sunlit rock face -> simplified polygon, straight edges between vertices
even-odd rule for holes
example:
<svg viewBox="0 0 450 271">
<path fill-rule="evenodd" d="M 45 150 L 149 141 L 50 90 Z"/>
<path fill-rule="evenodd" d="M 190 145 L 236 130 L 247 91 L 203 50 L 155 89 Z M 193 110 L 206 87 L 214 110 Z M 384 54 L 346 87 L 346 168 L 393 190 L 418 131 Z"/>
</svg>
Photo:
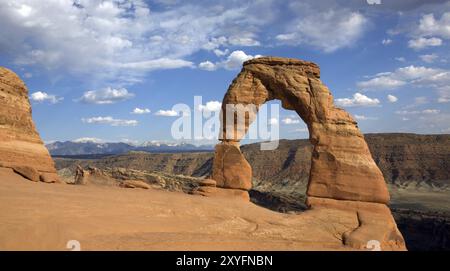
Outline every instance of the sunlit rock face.
<svg viewBox="0 0 450 271">
<path fill-rule="evenodd" d="M 15 169 L 15 173 L 22 172 L 30 172 L 37 171 L 42 182 L 57 182 L 57 176 L 53 161 L 43 143 L 36 129 L 32 119 L 31 108 L 28 96 L 28 91 L 23 81 L 13 72 L 0 66 L 0 167 Z M 27 170 L 22 169 L 27 166 Z"/>
<path fill-rule="evenodd" d="M 223 99 L 222 108 L 220 143 L 216 146 L 212 170 L 212 179 L 216 181 L 216 186 L 207 196 L 219 195 L 216 191 L 238 191 L 247 193 L 251 188 L 252 180 L 252 169 L 240 149 L 240 141 L 248 131 L 249 127 L 256 117 L 259 106 L 270 100 L 279 99 L 284 109 L 296 111 L 308 127 L 313 148 L 311 158 L 311 166 L 307 191 L 307 206 L 311 209 L 304 214 L 313 216 L 318 212 L 334 212 L 342 210 L 353 215 L 357 222 L 355 229 L 344 232 L 341 237 L 343 244 L 357 249 L 396 250 L 406 249 L 403 237 L 399 231 L 388 207 L 389 195 L 382 173 L 373 160 L 367 144 L 355 121 L 345 110 L 335 107 L 333 97 L 330 91 L 320 80 L 320 69 L 316 64 L 300 60 L 271 57 L 262 57 L 245 62 L 241 71 L 231 84 Z M 229 104 L 246 106 L 244 117 L 238 113 L 229 114 Z M 248 105 L 254 105 L 255 110 L 248 109 Z M 231 192 L 228 196 L 237 198 Z M 246 197 L 237 197 L 246 201 Z"/>
<path fill-rule="evenodd" d="M 389 195 L 381 172 L 373 160 L 363 136 L 358 128 L 356 121 L 344 110 L 336 107 L 333 102 L 333 97 L 329 89 L 320 81 L 320 69 L 316 64 L 300 60 L 274 57 L 262 57 L 245 62 L 242 70 L 233 81 L 223 99 L 223 111 L 228 104 L 256 105 L 257 108 L 269 100 L 277 99 L 281 101 L 283 108 L 295 111 L 307 125 L 310 133 L 310 141 L 314 146 L 308 190 L 308 196 L 334 199 L 384 203 L 389 202 Z M 224 145 L 233 142 L 238 143 L 246 134 L 250 125 L 256 117 L 256 113 L 245 115 L 245 125 L 237 125 L 237 117 L 232 121 L 226 121 L 227 114 L 223 114 L 222 125 L 221 143 L 216 149 L 215 164 L 212 178 L 218 180 L 218 186 L 229 188 L 248 190 L 251 186 L 251 178 L 242 178 L 238 180 L 238 173 L 230 174 L 226 172 L 229 167 L 237 168 L 240 163 L 245 172 L 249 172 L 245 159 L 234 152 L 223 152 Z M 226 160 L 233 161 L 233 165 L 223 164 Z M 228 155 L 232 155 L 237 159 L 229 159 Z"/>
</svg>

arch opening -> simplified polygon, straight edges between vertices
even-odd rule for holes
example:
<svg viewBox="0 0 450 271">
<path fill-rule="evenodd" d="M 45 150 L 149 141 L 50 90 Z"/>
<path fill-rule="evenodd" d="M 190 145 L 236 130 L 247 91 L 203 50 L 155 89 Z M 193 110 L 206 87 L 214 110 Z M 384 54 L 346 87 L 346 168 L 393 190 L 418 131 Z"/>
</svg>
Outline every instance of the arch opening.
<svg viewBox="0 0 450 271">
<path fill-rule="evenodd" d="M 271 129 L 278 129 L 279 136 L 276 140 L 276 148 L 267 150 L 261 150 L 261 142 L 267 142 L 266 138 L 259 138 L 251 141 L 252 137 L 248 137 L 249 133 L 254 129 L 253 125 L 258 126 L 265 125 L 264 118 L 259 115 L 266 113 L 259 111 L 257 119 L 250 125 L 249 131 L 246 136 L 241 142 L 241 150 L 244 156 L 252 168 L 252 188 L 249 192 L 251 202 L 258 205 L 271 210 L 283 213 L 292 212 L 303 212 L 308 208 L 305 204 L 306 198 L 306 190 L 308 182 L 311 165 L 311 158 L 312 146 L 309 141 L 309 132 L 305 122 L 298 115 L 295 111 L 282 108 L 280 100 L 275 99 L 265 103 L 266 107 L 275 106 L 278 114 L 270 114 L 268 118 L 269 125 L 273 125 Z M 277 119 L 274 115 L 278 115 Z"/>
</svg>

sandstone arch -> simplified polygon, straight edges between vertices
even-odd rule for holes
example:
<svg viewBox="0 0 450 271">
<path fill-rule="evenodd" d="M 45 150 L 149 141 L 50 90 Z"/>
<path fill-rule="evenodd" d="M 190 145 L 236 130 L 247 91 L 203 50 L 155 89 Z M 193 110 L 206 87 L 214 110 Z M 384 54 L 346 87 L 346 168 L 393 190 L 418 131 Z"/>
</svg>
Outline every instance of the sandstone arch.
<svg viewBox="0 0 450 271">
<path fill-rule="evenodd" d="M 353 118 L 344 110 L 334 106 L 333 97 L 328 88 L 320 81 L 320 69 L 316 64 L 300 60 L 274 57 L 262 57 L 245 62 L 241 71 L 231 84 L 223 99 L 223 111 L 227 104 L 254 104 L 258 107 L 269 100 L 280 99 L 283 108 L 296 111 L 307 125 L 310 133 L 310 140 L 314 147 L 307 193 L 310 203 L 316 198 L 382 203 L 386 204 L 389 200 L 389 194 L 382 174 L 372 158 L 365 140 Z M 251 189 L 252 174 L 250 166 L 240 151 L 239 142 L 245 135 L 256 114 L 250 114 L 246 116 L 246 126 L 242 129 L 236 126 L 236 118 L 231 123 L 232 127 L 227 126 L 226 118 L 224 113 L 221 124 L 220 142 L 216 147 L 212 177 L 217 183 L 217 187 L 245 191 Z M 226 133 L 233 130 L 232 134 Z"/>
</svg>

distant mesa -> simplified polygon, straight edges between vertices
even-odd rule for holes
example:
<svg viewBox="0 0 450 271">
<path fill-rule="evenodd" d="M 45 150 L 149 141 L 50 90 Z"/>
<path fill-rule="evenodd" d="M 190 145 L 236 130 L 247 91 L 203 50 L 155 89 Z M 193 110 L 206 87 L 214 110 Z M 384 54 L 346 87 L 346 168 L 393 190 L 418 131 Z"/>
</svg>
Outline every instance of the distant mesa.
<svg viewBox="0 0 450 271">
<path fill-rule="evenodd" d="M 28 91 L 23 81 L 12 71 L 0 66 L 0 168 L 8 169 L 32 181 L 40 181 L 48 183 L 59 182 L 54 163 L 48 151 L 45 147 L 36 129 L 32 119 L 32 113 L 28 95 Z"/>
</svg>

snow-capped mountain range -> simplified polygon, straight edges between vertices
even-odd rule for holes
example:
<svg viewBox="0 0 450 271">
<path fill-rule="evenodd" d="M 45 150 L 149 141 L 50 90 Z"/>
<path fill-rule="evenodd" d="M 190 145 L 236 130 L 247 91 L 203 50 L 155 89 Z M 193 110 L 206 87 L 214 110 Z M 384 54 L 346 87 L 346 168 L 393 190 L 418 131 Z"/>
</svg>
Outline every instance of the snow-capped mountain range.
<svg viewBox="0 0 450 271">
<path fill-rule="evenodd" d="M 214 145 L 200 145 L 198 146 L 184 142 L 180 143 L 163 142 L 155 141 L 149 141 L 139 144 L 131 142 L 103 142 L 100 140 L 93 138 L 82 138 L 77 140 L 67 141 L 58 141 L 47 143 L 46 146 L 51 155 L 57 156 L 74 155 L 83 155 L 106 154 L 117 154 L 126 153 L 132 151 L 161 152 L 184 152 L 207 151 L 211 151 L 214 149 Z"/>
</svg>

